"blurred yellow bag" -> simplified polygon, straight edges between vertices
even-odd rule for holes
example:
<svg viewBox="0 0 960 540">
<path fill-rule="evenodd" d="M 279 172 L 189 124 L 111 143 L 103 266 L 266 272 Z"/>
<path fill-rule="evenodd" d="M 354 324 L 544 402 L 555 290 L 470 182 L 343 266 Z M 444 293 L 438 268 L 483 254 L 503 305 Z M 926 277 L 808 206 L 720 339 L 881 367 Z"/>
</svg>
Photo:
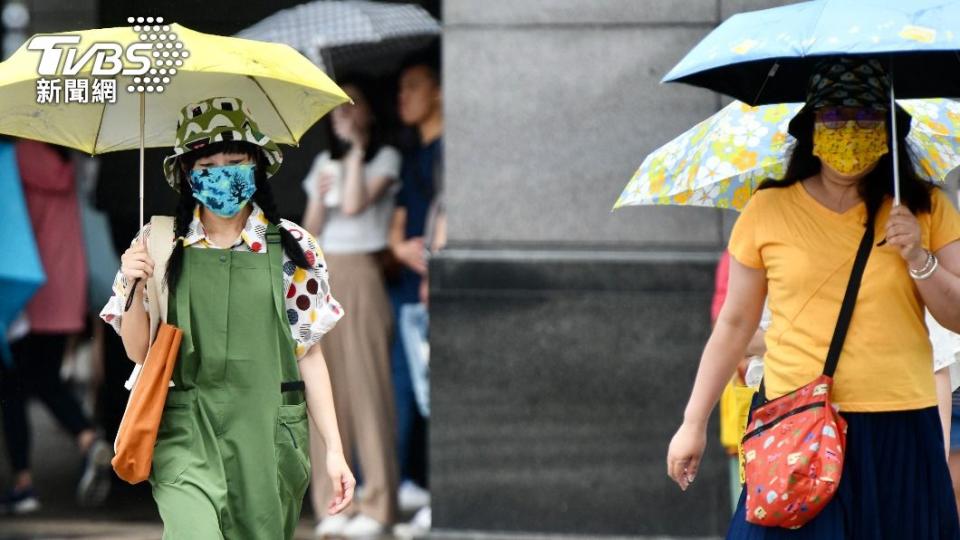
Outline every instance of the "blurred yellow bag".
<svg viewBox="0 0 960 540">
<path fill-rule="evenodd" d="M 747 418 L 753 395 L 757 388 L 740 385 L 732 381 L 724 389 L 720 402 L 720 439 L 723 446 L 731 455 L 736 452 L 746 429 Z"/>
<path fill-rule="evenodd" d="M 744 386 L 732 380 L 725 388 L 720 401 L 720 435 L 721 443 L 730 455 L 735 454 L 739 456 L 740 466 L 740 479 L 743 484 L 744 478 L 743 459 L 741 449 L 742 438 L 745 432 L 751 403 L 754 395 L 758 389 L 754 387 Z"/>
</svg>

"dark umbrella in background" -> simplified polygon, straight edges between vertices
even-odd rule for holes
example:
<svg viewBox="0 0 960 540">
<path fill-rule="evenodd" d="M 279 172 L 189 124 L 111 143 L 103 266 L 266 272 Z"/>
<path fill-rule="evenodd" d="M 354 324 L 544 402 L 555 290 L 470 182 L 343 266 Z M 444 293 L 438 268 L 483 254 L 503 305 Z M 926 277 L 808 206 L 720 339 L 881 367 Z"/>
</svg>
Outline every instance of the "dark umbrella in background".
<svg viewBox="0 0 960 540">
<path fill-rule="evenodd" d="M 396 68 L 405 56 L 430 44 L 441 32 L 440 24 L 425 9 L 416 5 L 354 0 L 341 1 L 319 0 L 280 11 L 238 33 L 236 37 L 287 44 L 298 50 L 330 74 L 348 66 L 350 71 L 372 75 L 384 73 Z"/>
</svg>

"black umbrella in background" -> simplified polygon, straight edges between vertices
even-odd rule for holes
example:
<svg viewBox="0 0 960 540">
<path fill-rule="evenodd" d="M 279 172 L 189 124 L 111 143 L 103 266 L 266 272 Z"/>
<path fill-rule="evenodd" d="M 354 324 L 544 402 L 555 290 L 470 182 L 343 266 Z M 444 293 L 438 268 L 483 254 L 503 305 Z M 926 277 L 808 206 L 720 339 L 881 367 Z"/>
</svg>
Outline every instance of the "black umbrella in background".
<svg viewBox="0 0 960 540">
<path fill-rule="evenodd" d="M 396 68 L 405 56 L 430 44 L 441 32 L 440 24 L 422 7 L 412 4 L 390 3 L 356 0 L 339 1 L 320 0 L 279 11 L 235 35 L 235 37 L 288 44 L 297 49 L 329 73 L 348 68 L 352 72 L 370 75 L 382 74 Z"/>
</svg>

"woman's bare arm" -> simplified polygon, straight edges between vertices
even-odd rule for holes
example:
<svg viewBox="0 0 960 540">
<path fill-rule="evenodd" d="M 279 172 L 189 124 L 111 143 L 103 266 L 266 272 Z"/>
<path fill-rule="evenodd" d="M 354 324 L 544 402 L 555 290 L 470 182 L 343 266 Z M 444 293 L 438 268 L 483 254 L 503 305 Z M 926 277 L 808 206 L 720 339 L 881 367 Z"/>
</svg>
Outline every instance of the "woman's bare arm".
<svg viewBox="0 0 960 540">
<path fill-rule="evenodd" d="M 936 252 L 936 256 L 939 262 L 939 267 L 928 280 L 914 280 L 920 293 L 924 303 L 931 314 L 943 327 L 960 334 L 960 241 L 955 241 L 945 246 Z"/>
<path fill-rule="evenodd" d="M 307 405 L 309 416 L 316 426 L 323 439 L 326 449 L 325 467 L 334 491 L 334 496 L 327 508 L 327 512 L 332 515 L 338 513 L 347 507 L 353 498 L 356 482 L 345 460 L 337 420 L 328 368 L 319 343 L 313 345 L 298 363 L 301 376 L 305 384 Z"/>
<path fill-rule="evenodd" d="M 326 445 L 328 452 L 333 451 L 342 453 L 342 445 L 339 432 L 330 379 L 326 362 L 319 345 L 314 345 L 298 363 L 301 376 L 305 383 L 308 409 L 313 420 Z"/>
<path fill-rule="evenodd" d="M 938 406 L 938 411 L 940 416 L 943 432 L 945 448 L 945 454 L 948 460 L 950 452 L 950 440 L 952 409 L 952 389 L 949 366 L 935 372 L 935 378 Z"/>
<path fill-rule="evenodd" d="M 309 197 L 304 211 L 303 220 L 303 227 L 309 232 L 316 237 L 320 236 L 323 229 L 325 218 L 325 208 L 323 202 L 322 197 Z"/>
<path fill-rule="evenodd" d="M 765 271 L 745 266 L 735 260 L 731 260 L 729 287 L 728 293 L 714 328 L 704 350 L 691 394 L 683 418 L 683 423 L 671 441 L 667 458 L 668 474 L 685 490 L 695 477 L 706 445 L 706 428 L 709 417 L 725 386 L 732 376 L 737 365 L 744 357 L 748 343 L 755 334 L 761 318 L 766 291 Z"/>
<path fill-rule="evenodd" d="M 344 158 L 344 175 L 343 198 L 341 210 L 347 216 L 361 214 L 365 209 L 385 195 L 388 189 L 395 179 L 384 175 L 367 180 L 365 172 L 364 153 L 352 150 Z"/>
<path fill-rule="evenodd" d="M 142 364 L 146 357 L 149 346 L 149 316 L 144 309 L 143 300 L 144 281 L 140 280 L 134 289 L 134 298 L 130 308 L 120 319 L 120 334 L 126 354 L 133 361 L 138 364 Z"/>
</svg>

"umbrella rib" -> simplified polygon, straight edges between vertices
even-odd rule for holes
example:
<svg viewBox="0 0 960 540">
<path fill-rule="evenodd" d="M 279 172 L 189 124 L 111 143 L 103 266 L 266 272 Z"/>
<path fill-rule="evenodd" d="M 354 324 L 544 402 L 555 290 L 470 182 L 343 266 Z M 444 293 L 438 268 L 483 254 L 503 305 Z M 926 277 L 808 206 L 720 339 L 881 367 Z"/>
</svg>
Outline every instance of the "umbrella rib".
<svg viewBox="0 0 960 540">
<path fill-rule="evenodd" d="M 268 100 L 280 119 L 291 138 L 294 142 L 294 146 L 298 146 L 297 138 L 294 135 L 287 124 L 283 116 L 275 104 L 270 96 L 255 77 L 248 75 L 246 76 L 255 83 L 262 93 Z"/>
<path fill-rule="evenodd" d="M 816 34 L 816 29 L 818 28 L 821 21 L 822 20 L 828 6 L 827 5 L 827 1 L 823 2 L 821 10 L 813 27 L 814 34 Z M 801 53 L 801 57 L 806 57 L 808 50 L 802 50 Z M 806 46 L 810 47 L 811 45 Z"/>
<path fill-rule="evenodd" d="M 105 100 L 102 108 L 98 124 L 97 130 L 91 151 L 91 156 L 97 153 L 97 146 L 102 128 L 103 120 L 105 115 L 107 102 Z"/>
<path fill-rule="evenodd" d="M 780 65 L 779 61 L 775 61 L 772 67 L 769 69 L 767 74 L 756 96 L 751 104 L 749 105 L 756 106 L 759 101 L 762 94 L 771 78 L 775 77 Z"/>
</svg>

